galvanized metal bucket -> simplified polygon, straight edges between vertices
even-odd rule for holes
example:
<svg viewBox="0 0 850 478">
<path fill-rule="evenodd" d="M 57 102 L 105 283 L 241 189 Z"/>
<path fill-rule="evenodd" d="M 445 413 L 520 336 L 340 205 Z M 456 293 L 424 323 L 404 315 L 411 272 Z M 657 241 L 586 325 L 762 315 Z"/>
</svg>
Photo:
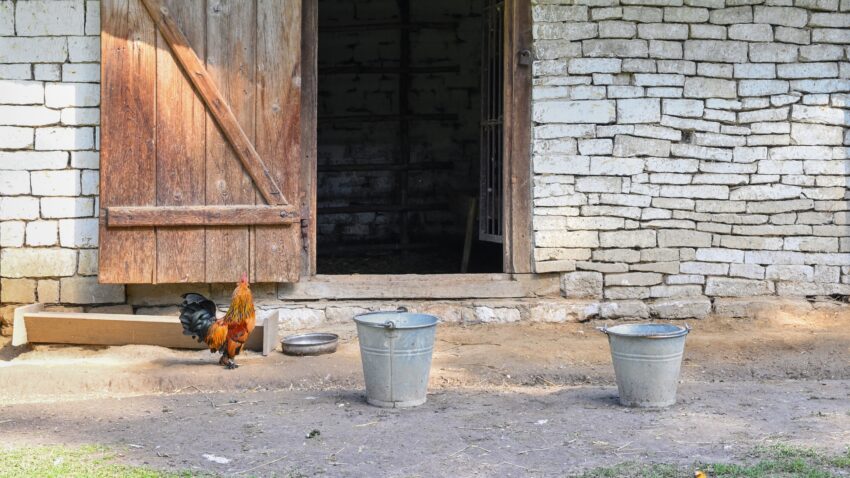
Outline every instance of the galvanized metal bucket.
<svg viewBox="0 0 850 478">
<path fill-rule="evenodd" d="M 597 328 L 608 336 L 619 393 L 619 401 L 621 405 L 632 407 L 665 407 L 675 404 L 678 383 L 686 336 L 690 330 L 689 326 L 680 327 L 672 324 L 624 324 L 611 327 Z"/>
<path fill-rule="evenodd" d="M 375 406 L 397 408 L 418 406 L 425 403 L 436 328 L 439 319 L 431 315 L 410 313 L 403 307 L 396 311 L 360 314 L 354 317 L 357 327 L 368 403 Z"/>
</svg>

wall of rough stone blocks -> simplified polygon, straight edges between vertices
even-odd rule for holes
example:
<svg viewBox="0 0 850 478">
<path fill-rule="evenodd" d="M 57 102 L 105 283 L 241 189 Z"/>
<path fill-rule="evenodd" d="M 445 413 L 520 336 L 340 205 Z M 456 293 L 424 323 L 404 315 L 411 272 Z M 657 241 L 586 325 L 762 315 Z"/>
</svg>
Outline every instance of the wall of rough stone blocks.
<svg viewBox="0 0 850 478">
<path fill-rule="evenodd" d="M 96 285 L 97 229 L 99 89 L 100 70 L 99 2 L 82 0 L 16 1 L 0 0 L 0 304 L 35 302 L 78 304 L 116 303 L 125 301 L 123 287 Z M 9 306 L 0 310 L 0 317 L 10 320 Z"/>
<path fill-rule="evenodd" d="M 850 61 L 850 0 L 539 0 L 533 9 L 534 27 L 533 145 L 535 257 L 536 271 L 562 271 L 566 297 L 589 297 L 621 302 L 632 314 L 645 316 L 675 302 L 698 314 L 709 312 L 712 299 L 760 296 L 825 296 L 850 294 L 850 233 L 847 190 L 850 152 Z"/>
</svg>

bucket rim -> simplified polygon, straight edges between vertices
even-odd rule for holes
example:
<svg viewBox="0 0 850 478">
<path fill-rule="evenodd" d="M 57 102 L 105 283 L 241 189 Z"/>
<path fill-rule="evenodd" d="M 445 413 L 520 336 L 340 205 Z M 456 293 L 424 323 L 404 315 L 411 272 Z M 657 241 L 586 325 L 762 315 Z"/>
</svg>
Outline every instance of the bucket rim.
<svg viewBox="0 0 850 478">
<path fill-rule="evenodd" d="M 352 319 L 359 325 L 381 329 L 397 329 L 409 330 L 427 328 L 436 326 L 439 322 L 439 318 L 430 314 L 409 312 L 406 308 L 400 308 L 397 310 L 368 312 L 355 315 Z M 391 319 L 394 315 L 395 317 L 416 316 L 429 319 L 427 323 L 405 325 Z M 379 322 L 366 320 L 367 316 L 385 315 L 388 316 L 388 320 L 384 322 Z"/>
<path fill-rule="evenodd" d="M 609 336 L 641 338 L 656 339 L 675 338 L 687 335 L 692 328 L 686 324 L 682 326 L 666 323 L 642 323 L 638 324 L 621 324 L 610 327 L 605 326 L 596 328 Z M 630 329 L 636 326 L 642 326 L 648 329 L 656 327 L 658 328 L 673 329 L 666 332 L 655 331 L 647 330 L 643 332 L 627 332 L 623 329 Z"/>
</svg>

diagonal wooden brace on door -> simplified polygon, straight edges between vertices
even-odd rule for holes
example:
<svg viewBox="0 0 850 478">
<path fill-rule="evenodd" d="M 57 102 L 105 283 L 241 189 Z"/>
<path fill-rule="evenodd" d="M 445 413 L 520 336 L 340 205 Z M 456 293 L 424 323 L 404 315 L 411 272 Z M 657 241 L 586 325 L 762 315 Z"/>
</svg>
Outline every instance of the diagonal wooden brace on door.
<svg viewBox="0 0 850 478">
<path fill-rule="evenodd" d="M 278 185 L 252 143 L 239 124 L 228 103 L 208 74 L 205 68 L 165 6 L 158 0 L 141 0 L 174 54 L 175 59 L 205 104 L 239 159 L 268 205 L 287 205 L 288 203 Z"/>
</svg>

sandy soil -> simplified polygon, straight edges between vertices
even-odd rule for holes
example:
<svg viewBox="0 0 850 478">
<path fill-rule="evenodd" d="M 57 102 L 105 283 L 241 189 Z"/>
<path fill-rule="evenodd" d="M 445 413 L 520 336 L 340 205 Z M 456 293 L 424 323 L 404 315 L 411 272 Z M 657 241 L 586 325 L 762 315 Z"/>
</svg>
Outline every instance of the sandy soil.
<svg viewBox="0 0 850 478">
<path fill-rule="evenodd" d="M 440 326 L 428 404 L 413 410 L 383 410 L 364 403 L 357 340 L 351 327 L 338 328 L 343 340 L 336 355 L 307 358 L 249 355 L 241 359 L 242 367 L 234 371 L 222 370 L 209 353 L 134 346 L 99 349 L 41 346 L 22 352 L 6 347 L 0 350 L 0 433 L 6 445 L 99 443 L 122 446 L 126 461 L 167 468 L 190 468 L 240 476 L 296 473 L 332 476 L 552 476 L 632 460 L 677 463 L 738 460 L 755 446 L 778 441 L 839 452 L 850 443 L 850 315 L 822 312 L 804 317 L 782 315 L 759 321 L 716 318 L 690 323 L 695 328 L 688 340 L 679 404 L 665 411 L 619 408 L 606 339 L 592 327 L 601 324 Z M 211 462 L 204 454 L 228 458 L 228 463 Z M 313 429 L 321 431 L 318 437 L 305 438 Z"/>
</svg>

